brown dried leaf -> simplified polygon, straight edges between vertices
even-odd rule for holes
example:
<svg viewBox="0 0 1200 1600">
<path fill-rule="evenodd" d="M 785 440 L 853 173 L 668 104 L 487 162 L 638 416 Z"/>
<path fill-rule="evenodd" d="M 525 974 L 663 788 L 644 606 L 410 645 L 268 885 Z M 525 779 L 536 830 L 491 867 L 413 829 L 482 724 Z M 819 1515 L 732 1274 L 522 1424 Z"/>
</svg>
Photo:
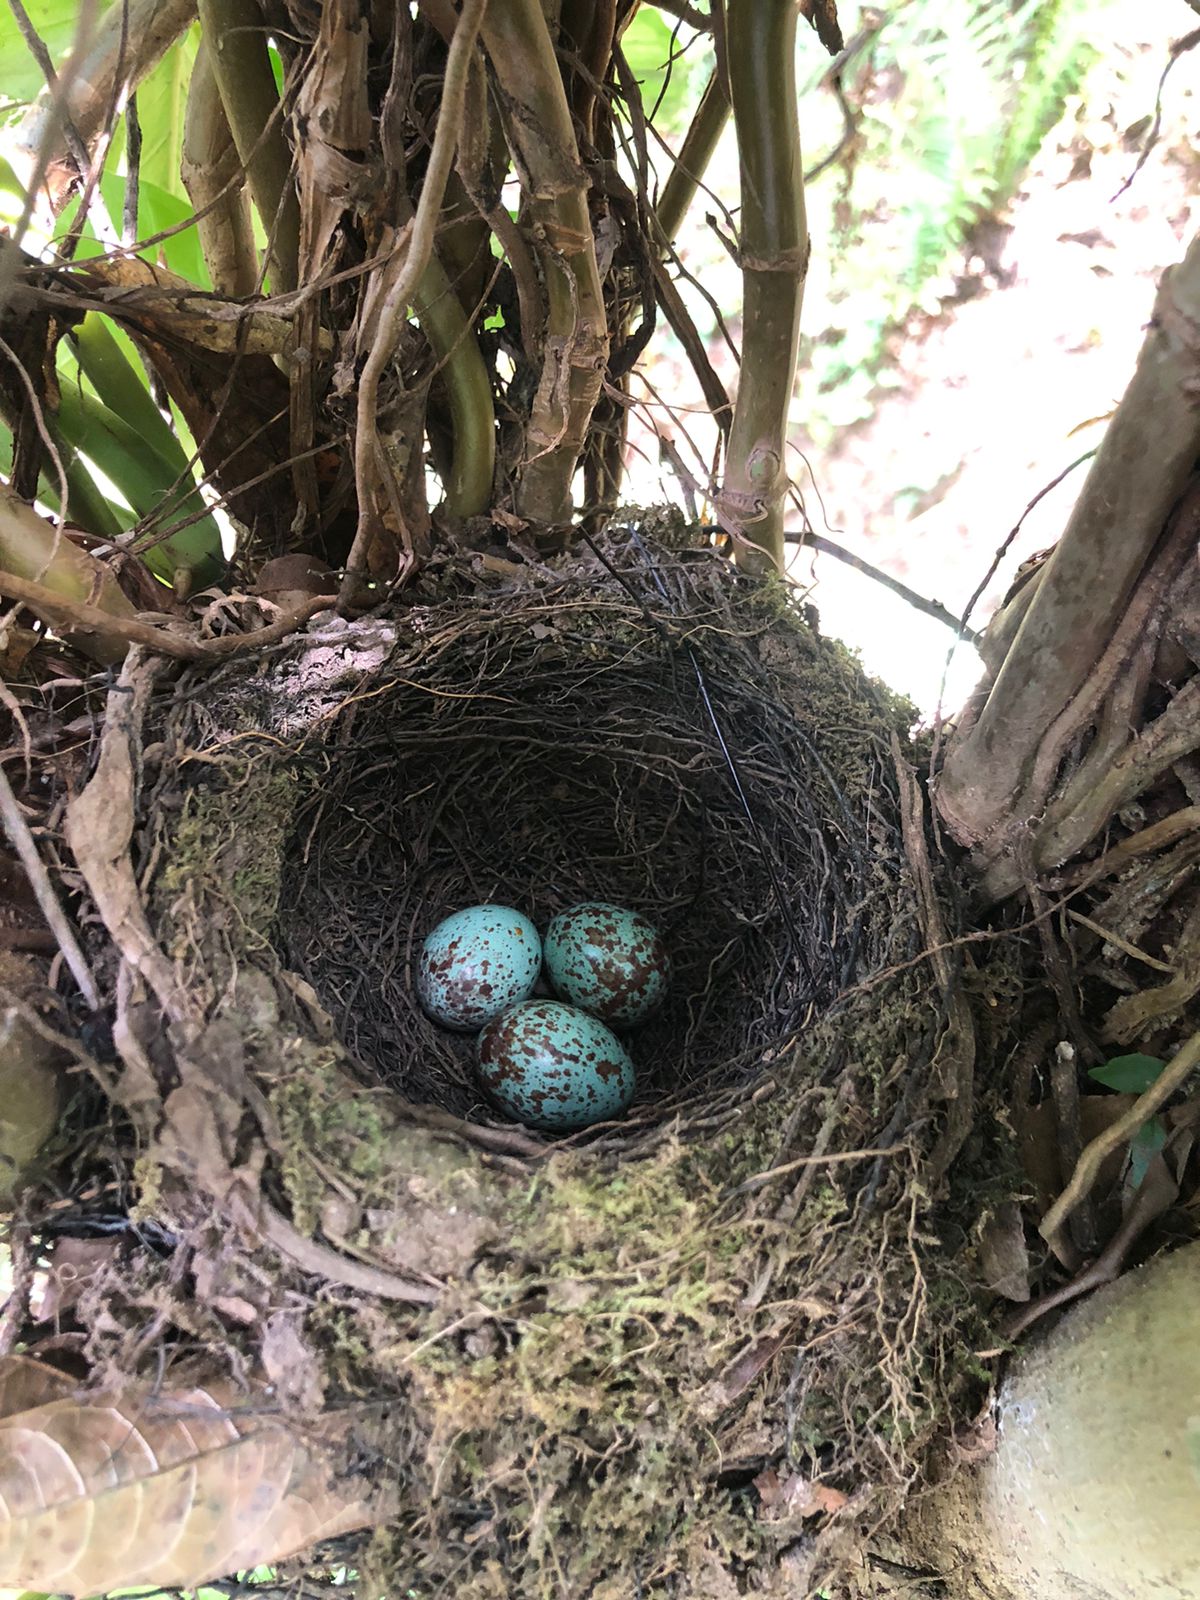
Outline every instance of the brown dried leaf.
<svg viewBox="0 0 1200 1600">
<path fill-rule="evenodd" d="M 753 1479 L 754 1486 L 758 1491 L 767 1521 L 788 1516 L 804 1518 L 837 1512 L 848 1503 L 848 1495 L 829 1485 L 814 1482 L 800 1473 L 789 1473 L 782 1479 L 774 1469 L 767 1468 Z"/>
<path fill-rule="evenodd" d="M 1027 1302 L 1031 1297 L 1030 1280 L 1030 1265 L 1021 1211 L 1016 1202 L 1001 1202 L 981 1226 L 979 1242 L 979 1252 L 984 1286 L 993 1293 L 1015 1302 Z"/>
<path fill-rule="evenodd" d="M 0 1361 L 0 1587 L 83 1596 L 129 1586 L 191 1587 L 241 1569 L 279 1562 L 326 1538 L 369 1525 L 384 1512 L 380 1497 L 362 1477 L 335 1478 L 336 1465 L 348 1428 L 343 1418 L 302 1434 L 219 1385 L 155 1392 L 131 1385 L 119 1392 L 79 1392 L 71 1380 L 26 1357 Z"/>
</svg>

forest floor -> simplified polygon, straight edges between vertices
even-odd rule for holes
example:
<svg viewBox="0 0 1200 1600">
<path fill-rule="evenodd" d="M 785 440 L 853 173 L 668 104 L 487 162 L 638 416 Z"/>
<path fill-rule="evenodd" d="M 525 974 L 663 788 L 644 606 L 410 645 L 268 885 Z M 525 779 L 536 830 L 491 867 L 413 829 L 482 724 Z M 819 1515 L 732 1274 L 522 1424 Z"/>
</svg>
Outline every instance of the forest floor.
<svg viewBox="0 0 1200 1600">
<path fill-rule="evenodd" d="M 803 366 L 794 406 L 794 476 L 814 529 L 959 615 L 1027 504 L 1074 460 L 1096 446 L 1134 368 L 1161 273 L 1182 255 L 1200 219 L 1200 99 L 1196 52 L 1179 60 L 1165 83 L 1160 134 L 1148 151 L 1158 83 L 1171 47 L 1189 28 L 1189 10 L 1177 0 L 1149 0 L 1123 14 L 1124 36 L 1104 42 L 1105 57 L 1046 142 L 1015 199 L 989 231 L 987 254 L 965 260 L 956 290 L 936 316 L 916 315 L 891 343 L 889 364 L 869 415 L 822 443 L 800 425 L 806 402 Z M 953 634 L 884 588 L 827 556 L 802 552 L 793 563 L 793 576 L 812 588 L 824 630 L 857 648 L 869 669 L 912 698 L 926 717 L 935 713 Z M 1086 473 L 1080 466 L 1032 510 L 972 615 L 980 626 L 1003 596 L 1020 562 L 1056 541 Z M 978 676 L 978 657 L 960 646 L 946 681 L 945 708 L 959 704 Z M 653 381 L 661 399 L 686 382 L 682 361 L 668 353 Z M 807 336 L 819 342 L 823 309 L 818 265 L 804 314 Z M 718 297 L 737 288 L 723 280 L 736 269 L 716 256 L 704 284 Z M 737 376 L 723 341 L 713 338 L 709 354 L 731 388 Z M 643 477 L 655 479 L 646 451 Z"/>
</svg>

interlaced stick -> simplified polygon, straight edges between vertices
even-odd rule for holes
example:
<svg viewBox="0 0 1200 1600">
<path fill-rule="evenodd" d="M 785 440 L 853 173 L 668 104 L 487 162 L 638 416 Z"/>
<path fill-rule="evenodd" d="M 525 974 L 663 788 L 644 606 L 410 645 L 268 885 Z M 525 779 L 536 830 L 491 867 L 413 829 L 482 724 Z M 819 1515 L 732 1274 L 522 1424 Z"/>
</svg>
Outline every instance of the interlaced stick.
<svg viewBox="0 0 1200 1600">
<path fill-rule="evenodd" d="M 380 380 L 398 345 L 401 324 L 431 257 L 445 190 L 462 126 L 471 59 L 488 0 L 466 0 L 448 50 L 437 128 L 416 214 L 408 228 L 408 253 L 381 310 L 376 336 L 359 382 L 354 452 L 358 521 L 339 598 L 341 606 L 348 606 L 357 595 L 375 522 L 373 491 L 379 459 L 376 417 Z"/>
</svg>

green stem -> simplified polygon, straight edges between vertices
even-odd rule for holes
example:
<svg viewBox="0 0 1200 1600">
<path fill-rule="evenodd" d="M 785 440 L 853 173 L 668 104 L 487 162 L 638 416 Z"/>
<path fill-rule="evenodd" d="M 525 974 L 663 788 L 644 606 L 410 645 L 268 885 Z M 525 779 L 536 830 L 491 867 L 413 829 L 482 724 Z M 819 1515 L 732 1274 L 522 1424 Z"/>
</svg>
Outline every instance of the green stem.
<svg viewBox="0 0 1200 1600">
<path fill-rule="evenodd" d="M 256 292 L 258 272 L 249 195 L 240 179 L 240 162 L 213 69 L 211 48 L 204 38 L 199 45 L 188 93 L 180 172 L 197 217 L 197 229 L 214 291 L 218 294 L 240 299 Z"/>
<path fill-rule="evenodd" d="M 246 169 L 252 197 L 269 240 L 269 257 L 273 286 L 279 293 L 295 290 L 298 280 L 299 236 L 299 206 L 291 171 L 291 154 L 284 133 L 280 107 L 266 42 L 266 25 L 257 0 L 200 0 L 198 8 L 203 31 L 210 45 L 212 68 L 240 161 Z"/>
<path fill-rule="evenodd" d="M 527 228 L 540 263 L 545 287 L 547 311 L 542 340 L 543 369 L 527 426 L 525 457 L 516 501 L 519 513 L 535 523 L 552 524 L 568 521 L 572 510 L 571 484 L 602 384 L 608 353 L 607 321 L 587 202 L 587 187 L 552 38 L 539 0 L 509 0 L 490 8 L 481 29 L 496 76 L 509 144 L 523 181 Z"/>
<path fill-rule="evenodd" d="M 726 477 L 718 504 L 724 521 L 748 543 L 739 548 L 739 560 L 753 570 L 782 569 L 784 553 L 783 508 L 788 479 L 785 458 L 787 423 L 797 360 L 801 307 L 809 250 L 805 210 L 795 76 L 795 45 L 798 11 L 794 0 L 728 0 L 726 25 L 732 103 L 738 140 L 742 206 L 740 243 L 743 275 L 743 338 L 739 387 L 730 438 Z"/>
<path fill-rule="evenodd" d="M 706 86 L 655 210 L 655 215 L 664 244 L 673 241 L 695 197 L 697 190 L 726 126 L 731 108 L 719 73 L 714 71 Z"/>
<path fill-rule="evenodd" d="M 432 256 L 413 299 L 420 326 L 439 362 L 450 405 L 454 441 L 452 466 L 446 484 L 446 509 L 457 518 L 483 515 L 490 503 L 494 472 L 496 439 L 493 401 L 489 374 L 469 320 L 439 259 Z"/>
</svg>

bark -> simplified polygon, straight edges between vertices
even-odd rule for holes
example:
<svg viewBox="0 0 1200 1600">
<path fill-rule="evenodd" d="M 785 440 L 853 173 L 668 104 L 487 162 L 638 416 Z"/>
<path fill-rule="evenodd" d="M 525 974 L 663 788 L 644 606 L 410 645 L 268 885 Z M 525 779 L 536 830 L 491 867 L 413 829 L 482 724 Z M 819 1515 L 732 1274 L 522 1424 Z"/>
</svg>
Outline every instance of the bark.
<svg viewBox="0 0 1200 1600">
<path fill-rule="evenodd" d="M 1046 565 L 1012 645 L 973 727 L 951 747 L 938 787 L 938 807 L 957 838 L 971 847 L 982 844 L 1011 817 L 1037 814 L 1047 796 L 1026 792 L 1048 727 L 1081 694 L 1125 612 L 1200 455 L 1200 414 L 1195 403 L 1200 380 L 1200 237 L 1193 242 L 1182 264 L 1165 276 L 1135 374 L 1110 425 L 1061 540 Z"/>
</svg>

